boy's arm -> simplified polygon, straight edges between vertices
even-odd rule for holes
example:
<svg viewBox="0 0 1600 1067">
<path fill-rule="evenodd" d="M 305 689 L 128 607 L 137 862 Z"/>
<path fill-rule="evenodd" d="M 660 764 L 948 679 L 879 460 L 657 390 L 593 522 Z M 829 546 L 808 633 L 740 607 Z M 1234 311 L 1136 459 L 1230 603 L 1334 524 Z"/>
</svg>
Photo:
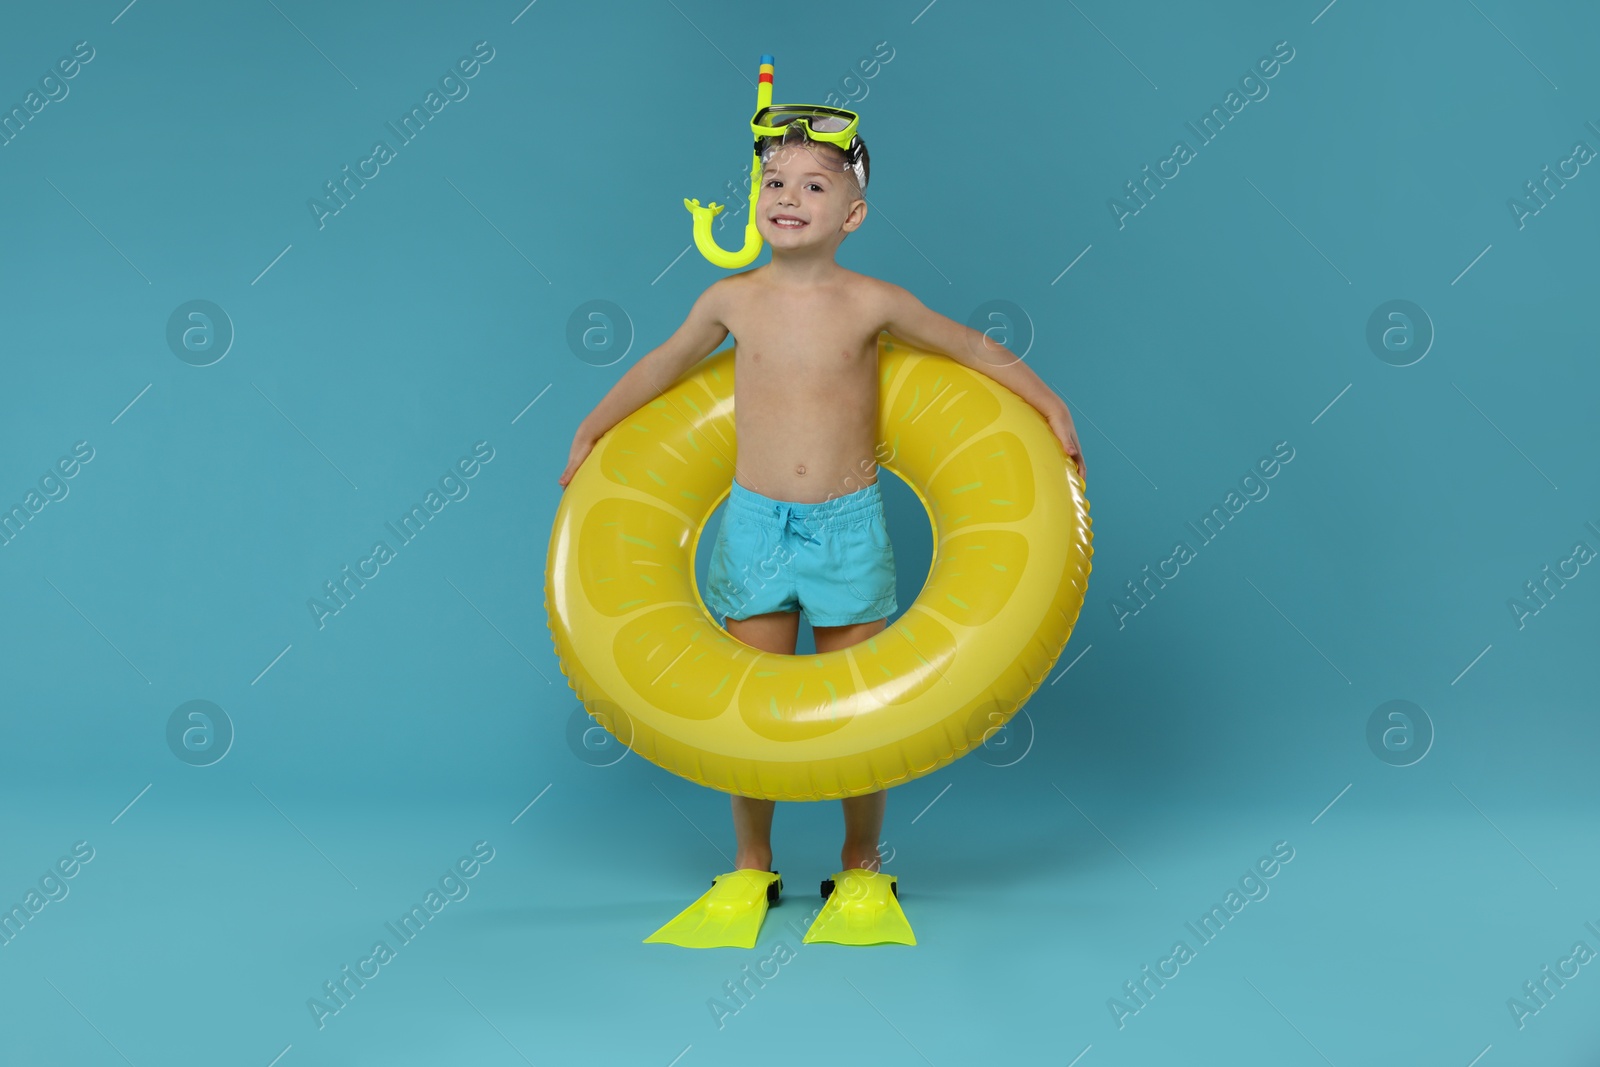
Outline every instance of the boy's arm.
<svg viewBox="0 0 1600 1067">
<path fill-rule="evenodd" d="M 1025 363 L 1007 348 L 980 332 L 929 309 L 909 291 L 887 282 L 879 282 L 883 304 L 882 329 L 918 348 L 943 354 L 969 368 L 983 373 L 1004 385 L 1039 411 L 1045 418 L 1067 455 L 1075 460 L 1081 476 L 1086 477 L 1086 468 L 1072 418 L 1065 402 Z"/>
<path fill-rule="evenodd" d="M 730 333 L 722 321 L 727 278 L 713 284 L 696 301 L 684 322 L 669 339 L 643 357 L 624 374 L 579 426 L 575 434 L 567 466 L 557 481 L 564 489 L 600 437 L 623 419 L 663 392 L 691 367 L 717 348 Z"/>
</svg>

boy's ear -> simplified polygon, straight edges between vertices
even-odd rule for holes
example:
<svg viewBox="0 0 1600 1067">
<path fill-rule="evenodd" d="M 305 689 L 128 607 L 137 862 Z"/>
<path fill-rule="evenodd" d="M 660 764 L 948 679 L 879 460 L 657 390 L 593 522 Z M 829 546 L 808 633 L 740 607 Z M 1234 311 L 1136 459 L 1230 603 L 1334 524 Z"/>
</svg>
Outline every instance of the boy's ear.
<svg viewBox="0 0 1600 1067">
<path fill-rule="evenodd" d="M 868 211 L 868 207 L 864 198 L 858 196 L 853 199 L 850 211 L 843 225 L 843 229 L 847 233 L 853 232 L 863 224 Z"/>
</svg>

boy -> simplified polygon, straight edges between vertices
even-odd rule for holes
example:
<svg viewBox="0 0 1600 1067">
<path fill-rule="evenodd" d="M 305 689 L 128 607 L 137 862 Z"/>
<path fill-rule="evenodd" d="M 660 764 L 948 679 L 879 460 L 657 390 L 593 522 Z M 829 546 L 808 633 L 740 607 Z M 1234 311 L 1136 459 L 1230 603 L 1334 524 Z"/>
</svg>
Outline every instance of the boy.
<svg viewBox="0 0 1600 1067">
<path fill-rule="evenodd" d="M 876 474 L 879 334 L 885 331 L 927 351 L 941 353 L 1004 384 L 1039 410 L 1082 475 L 1086 470 L 1068 406 L 1027 365 L 980 333 L 930 310 L 903 288 L 842 268 L 834 260 L 839 244 L 865 222 L 870 161 L 858 135 L 847 150 L 820 141 L 787 136 L 765 142 L 756 227 L 772 251 L 771 264 L 718 280 L 699 297 L 681 328 L 627 372 L 579 426 L 560 483 L 564 488 L 603 433 L 655 397 L 733 334 L 737 340 L 735 371 L 736 474 L 713 556 L 706 595 L 734 638 L 763 651 L 794 655 L 802 607 L 812 623 L 818 654 L 845 648 L 881 632 L 896 609 L 893 559 Z M 846 831 L 841 867 L 877 871 L 886 790 L 842 800 Z M 771 871 L 770 829 L 776 802 L 733 795 L 738 870 Z M 779 575 L 741 583 L 732 577 L 780 561 Z"/>
</svg>

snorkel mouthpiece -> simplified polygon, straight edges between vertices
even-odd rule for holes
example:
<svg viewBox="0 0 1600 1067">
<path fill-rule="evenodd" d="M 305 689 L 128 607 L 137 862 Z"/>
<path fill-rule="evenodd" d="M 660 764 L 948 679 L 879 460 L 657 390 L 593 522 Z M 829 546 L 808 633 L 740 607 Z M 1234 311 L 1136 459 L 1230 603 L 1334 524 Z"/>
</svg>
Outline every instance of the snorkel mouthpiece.
<svg viewBox="0 0 1600 1067">
<path fill-rule="evenodd" d="M 761 183 L 761 155 L 753 149 L 751 166 L 749 208 L 743 248 L 729 252 L 718 245 L 711 229 L 712 219 L 725 208 L 715 202 L 702 207 L 697 199 L 685 199 L 684 204 L 693 216 L 693 235 L 696 246 L 709 262 L 717 266 L 730 269 L 746 266 L 755 260 L 760 253 L 763 243 L 756 221 L 756 212 Z M 758 85 L 757 112 L 771 104 L 774 75 L 774 56 L 761 55 Z"/>
</svg>

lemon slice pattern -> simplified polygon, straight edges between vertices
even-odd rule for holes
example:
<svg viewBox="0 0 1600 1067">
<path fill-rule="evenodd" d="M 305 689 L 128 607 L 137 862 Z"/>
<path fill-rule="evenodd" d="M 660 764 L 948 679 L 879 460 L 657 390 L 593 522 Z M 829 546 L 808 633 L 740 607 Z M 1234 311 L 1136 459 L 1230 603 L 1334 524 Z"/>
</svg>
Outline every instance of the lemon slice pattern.
<svg viewBox="0 0 1600 1067">
<path fill-rule="evenodd" d="M 880 337 L 879 464 L 907 481 L 927 512 L 935 551 L 923 589 L 913 604 L 886 630 L 859 645 L 825 655 L 778 656 L 743 645 L 719 627 L 698 593 L 693 561 L 708 518 L 731 490 L 736 458 L 732 347 L 707 359 L 601 438 L 565 490 L 552 529 L 545 581 L 546 610 L 560 668 L 592 716 L 639 755 L 682 777 L 725 792 L 777 800 L 833 800 L 893 786 L 936 770 L 972 750 L 1028 700 L 1060 657 L 1083 604 L 1092 553 L 1092 533 L 1082 481 L 1042 416 L 1005 386 L 942 355 L 929 353 Z"/>
</svg>

